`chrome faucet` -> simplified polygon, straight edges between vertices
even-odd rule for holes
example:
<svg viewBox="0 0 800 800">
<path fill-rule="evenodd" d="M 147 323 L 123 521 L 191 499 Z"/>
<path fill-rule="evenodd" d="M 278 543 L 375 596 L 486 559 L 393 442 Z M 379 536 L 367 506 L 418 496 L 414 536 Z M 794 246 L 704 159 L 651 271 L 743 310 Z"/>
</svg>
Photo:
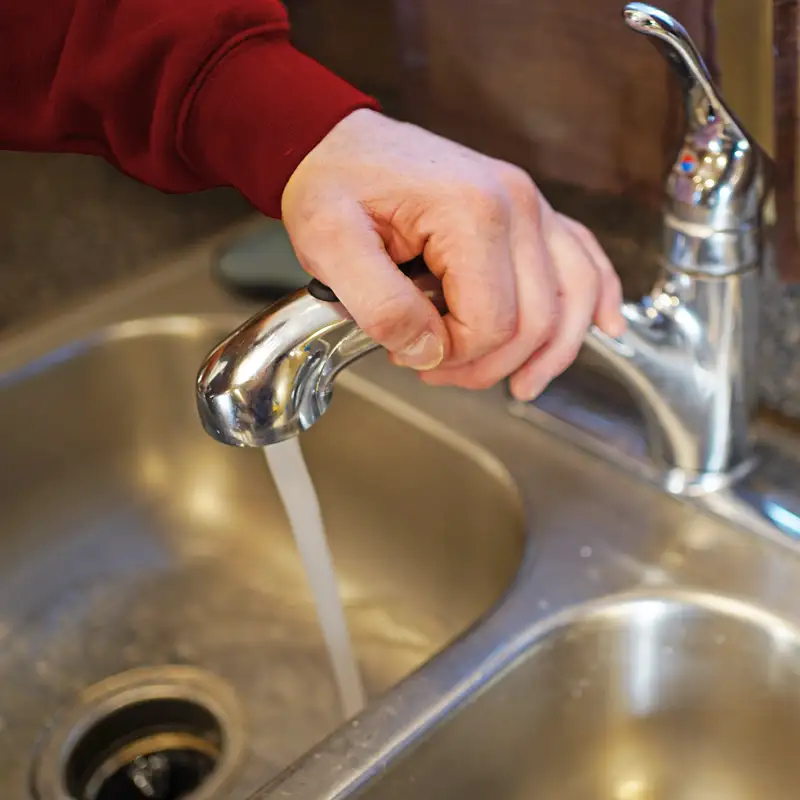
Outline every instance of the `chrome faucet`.
<svg viewBox="0 0 800 800">
<path fill-rule="evenodd" d="M 196 383 L 197 406 L 204 429 L 219 442 L 235 446 L 260 447 L 276 443 L 308 430 L 329 407 L 335 378 L 345 367 L 380 346 L 356 325 L 330 288 L 313 279 L 308 286 L 255 315 L 225 339 L 208 355 L 201 368 Z M 399 266 L 444 314 L 446 306 L 439 281 L 430 273 L 420 257 Z"/>
<path fill-rule="evenodd" d="M 651 38 L 682 80 L 686 101 L 686 135 L 667 182 L 661 276 L 649 298 L 623 306 L 629 329 L 616 339 L 592 327 L 585 345 L 633 394 L 647 419 L 650 456 L 662 468 L 673 491 L 716 489 L 747 471 L 751 462 L 750 423 L 756 403 L 755 356 L 758 328 L 759 272 L 762 249 L 762 210 L 767 193 L 769 160 L 743 129 L 720 96 L 701 57 L 685 30 L 664 11 L 635 1 L 624 6 L 624 19 L 630 28 Z M 252 318 L 221 343 L 206 359 L 197 378 L 197 402 L 204 428 L 218 441 L 237 446 L 266 446 L 307 430 L 328 408 L 337 373 L 378 346 L 358 328 L 328 288 L 313 280 L 309 286 Z M 440 286 L 419 260 L 403 267 L 444 313 L 446 309 Z"/>
<path fill-rule="evenodd" d="M 701 491 L 718 488 L 747 471 L 752 461 L 751 422 L 757 400 L 756 363 L 760 271 L 762 260 L 763 208 L 768 192 L 769 159 L 749 136 L 719 94 L 703 60 L 684 28 L 666 13 L 642 2 L 627 3 L 623 14 L 628 27 L 650 38 L 680 78 L 685 98 L 685 136 L 666 183 L 660 276 L 651 294 L 642 302 L 623 305 L 629 329 L 616 340 L 593 328 L 586 340 L 587 346 L 630 391 L 647 419 L 650 458 L 664 470 L 666 482 L 676 491 Z"/>
</svg>

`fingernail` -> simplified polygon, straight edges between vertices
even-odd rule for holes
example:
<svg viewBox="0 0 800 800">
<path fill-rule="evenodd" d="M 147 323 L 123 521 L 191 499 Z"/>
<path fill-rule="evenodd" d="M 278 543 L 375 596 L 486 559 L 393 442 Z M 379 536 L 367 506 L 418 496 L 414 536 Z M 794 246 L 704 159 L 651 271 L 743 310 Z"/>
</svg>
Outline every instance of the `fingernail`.
<svg viewBox="0 0 800 800">
<path fill-rule="evenodd" d="M 398 365 L 407 367 L 417 370 L 431 370 L 437 367 L 443 359 L 444 349 L 441 341 L 433 333 L 425 332 L 416 340 L 404 350 L 399 353 L 395 354 L 394 360 Z"/>
<path fill-rule="evenodd" d="M 623 334 L 624 334 L 627 329 L 627 321 L 623 318 L 618 318 L 608 324 L 605 328 L 606 333 L 613 338 L 617 338 Z"/>
<path fill-rule="evenodd" d="M 548 379 L 543 381 L 539 380 L 534 383 L 523 388 L 518 385 L 510 387 L 515 401 L 528 403 L 533 401 L 538 397 L 550 386 L 551 380 Z"/>
</svg>

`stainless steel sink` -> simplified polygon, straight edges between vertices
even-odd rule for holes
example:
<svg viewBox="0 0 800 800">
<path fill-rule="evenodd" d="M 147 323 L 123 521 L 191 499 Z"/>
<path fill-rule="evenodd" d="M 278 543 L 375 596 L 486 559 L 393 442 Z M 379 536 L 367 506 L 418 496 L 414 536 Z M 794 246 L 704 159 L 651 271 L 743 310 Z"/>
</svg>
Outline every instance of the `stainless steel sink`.
<svg viewBox="0 0 800 800">
<path fill-rule="evenodd" d="M 568 443 L 563 424 L 543 410 L 535 426 L 511 414 L 499 394 L 467 395 L 454 391 L 419 397 L 420 406 L 431 413 L 446 413 L 458 429 L 467 430 L 504 462 L 522 490 L 532 534 L 527 557 L 511 592 L 480 625 L 387 695 L 383 704 L 342 729 L 257 795 L 258 800 L 344 800 L 394 800 L 412 795 L 419 800 L 524 800 L 692 800 L 714 798 L 788 800 L 796 795 L 800 771 L 793 744 L 800 733 L 800 565 L 795 541 L 764 538 L 667 495 L 588 451 Z M 579 364 L 553 390 L 577 417 L 579 407 L 570 391 L 592 385 L 584 366 Z M 797 443 L 785 433 L 762 426 L 761 437 L 796 453 Z M 370 370 L 399 391 L 403 378 L 375 364 Z M 609 422 L 607 436 L 627 434 Z M 621 439 L 618 444 L 635 453 L 635 444 Z"/>
<path fill-rule="evenodd" d="M 522 410 L 499 388 L 482 393 L 420 389 L 413 376 L 373 358 L 357 367 L 358 373 L 483 447 L 504 465 L 520 490 L 526 514 L 527 549 L 513 587 L 489 615 L 415 673 L 388 691 L 377 705 L 335 732 L 250 800 L 397 800 L 413 796 L 419 800 L 524 800 L 695 800 L 709 798 L 789 800 L 797 795 L 800 767 L 792 746 L 800 732 L 800 553 L 794 531 L 800 531 L 796 470 L 798 439 L 763 420 L 756 429 L 761 462 L 751 480 L 783 515 L 780 532 L 703 498 L 674 497 L 657 488 L 647 467 L 641 424 L 633 424 L 630 398 L 620 398 L 586 356 L 548 390 L 535 407 Z"/>
<path fill-rule="evenodd" d="M 304 576 L 277 493 L 260 452 L 221 447 L 202 432 L 194 406 L 193 381 L 203 355 L 246 312 L 207 282 L 208 250 L 177 266 L 6 342 L 1 354 L 0 425 L 5 466 L 0 477 L 3 534 L 0 540 L 0 797 L 25 799 L 32 780 L 43 800 L 53 799 L 64 748 L 76 737 L 64 720 L 78 720 L 110 676 L 131 675 L 142 689 L 140 668 L 150 668 L 150 687 L 171 683 L 164 665 L 189 665 L 222 680 L 234 696 L 243 730 L 221 732 L 246 746 L 223 796 L 244 798 L 341 723 L 334 684 Z M 374 698 L 426 661 L 497 602 L 519 569 L 524 543 L 521 503 L 507 472 L 482 449 L 355 375 L 338 390 L 334 410 L 301 442 L 321 500 L 357 654 L 369 694 Z"/>
<path fill-rule="evenodd" d="M 768 537 L 654 487 L 640 468 L 641 444 L 604 404 L 605 391 L 582 362 L 559 381 L 532 412 L 520 415 L 501 388 L 479 393 L 429 388 L 376 352 L 340 378 L 330 411 L 301 440 L 320 495 L 358 655 L 373 701 L 363 714 L 343 723 L 310 599 L 280 504 L 259 452 L 218 446 L 200 429 L 191 391 L 196 369 L 209 346 L 253 311 L 253 304 L 231 299 L 211 282 L 209 266 L 217 245 L 239 235 L 235 229 L 161 270 L 0 343 L 0 416 L 6 465 L 0 480 L 4 525 L 0 556 L 0 797 L 45 800 L 117 800 L 116 794 L 85 791 L 87 774 L 107 775 L 126 760 L 105 759 L 103 741 L 129 747 L 130 731 L 162 738 L 167 726 L 172 748 L 208 774 L 190 800 L 374 800 L 456 798 L 602 800 L 794 799 L 800 775 L 794 744 L 800 733 L 800 552 L 792 537 Z M 780 467 L 775 454 L 800 452 L 792 435 L 764 423 L 758 434 L 769 447 L 765 467 Z M 585 446 L 582 428 L 602 434 L 608 449 Z M 624 406 L 610 393 L 610 405 L 619 417 Z M 138 778 L 160 770 L 148 761 Z"/>
<path fill-rule="evenodd" d="M 402 760 L 360 797 L 381 800 L 414 796 L 420 800 L 478 798 L 564 800 L 691 800 L 695 798 L 790 798 L 796 796 L 800 773 L 795 744 L 800 734 L 800 642 L 797 632 L 778 618 L 748 605 L 707 595 L 670 591 L 614 598 L 573 613 L 549 631 L 519 661 L 429 737 L 412 756 Z"/>
</svg>

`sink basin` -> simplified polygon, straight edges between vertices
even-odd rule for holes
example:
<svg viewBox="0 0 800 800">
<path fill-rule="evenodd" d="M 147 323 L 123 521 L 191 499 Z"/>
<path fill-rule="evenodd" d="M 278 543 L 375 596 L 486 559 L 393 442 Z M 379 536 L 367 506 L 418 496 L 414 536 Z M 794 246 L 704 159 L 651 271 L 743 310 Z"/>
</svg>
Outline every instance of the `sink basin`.
<svg viewBox="0 0 800 800">
<path fill-rule="evenodd" d="M 0 387 L 0 428 L 6 467 L 0 476 L 3 534 L 0 540 L 0 797 L 27 798 L 34 753 L 57 753 L 51 739 L 68 718 L 108 689 L 108 678 L 148 668 L 156 685 L 184 685 L 157 670 L 166 665 L 197 668 L 223 681 L 241 715 L 245 751 L 224 796 L 244 797 L 341 723 L 335 688 L 310 596 L 284 513 L 261 452 L 220 446 L 202 431 L 194 406 L 193 381 L 202 357 L 234 324 L 198 315 L 144 317 L 106 325 L 4 373 Z M 521 504 L 507 473 L 482 450 L 355 376 L 342 380 L 332 410 L 301 442 L 318 490 L 358 658 L 369 695 L 376 696 L 413 671 L 484 614 L 506 591 L 520 565 L 524 543 Z M 53 774 L 57 764 L 33 766 Z"/>
<path fill-rule="evenodd" d="M 490 798 L 497 800 L 666 800 L 788 798 L 796 796 L 800 773 L 795 744 L 800 736 L 800 633 L 772 615 L 737 602 L 689 594 L 661 593 L 609 599 L 573 613 L 537 640 L 519 660 L 429 736 L 409 757 L 401 760 L 358 797 L 368 800 L 394 800 L 412 795 L 419 800 Z"/>
</svg>

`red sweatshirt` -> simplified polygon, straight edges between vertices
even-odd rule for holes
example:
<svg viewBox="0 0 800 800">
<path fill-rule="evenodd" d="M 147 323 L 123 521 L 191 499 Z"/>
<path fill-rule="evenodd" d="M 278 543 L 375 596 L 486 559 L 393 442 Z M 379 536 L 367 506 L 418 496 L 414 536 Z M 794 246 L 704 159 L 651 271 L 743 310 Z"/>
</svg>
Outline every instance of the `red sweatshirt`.
<svg viewBox="0 0 800 800">
<path fill-rule="evenodd" d="M 99 155 L 138 180 L 168 192 L 188 192 L 224 185 L 236 186 L 262 213 L 279 218 L 281 192 L 296 166 L 339 120 L 358 107 L 377 108 L 377 103 L 289 45 L 287 14 L 279 0 L 0 0 L 0 148 L 44 152 L 68 152 Z"/>
</svg>

